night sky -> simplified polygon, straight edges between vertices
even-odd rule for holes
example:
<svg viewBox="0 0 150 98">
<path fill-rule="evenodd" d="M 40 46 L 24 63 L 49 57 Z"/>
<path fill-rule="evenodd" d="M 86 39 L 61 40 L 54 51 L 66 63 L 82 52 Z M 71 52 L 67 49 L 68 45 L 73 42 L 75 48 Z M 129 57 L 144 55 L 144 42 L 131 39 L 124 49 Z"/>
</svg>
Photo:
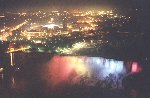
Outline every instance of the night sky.
<svg viewBox="0 0 150 98">
<path fill-rule="evenodd" d="M 33 8 L 50 7 L 48 8 L 55 7 L 82 7 L 95 6 L 99 7 L 104 6 L 108 7 L 123 8 L 145 8 L 149 9 L 150 7 L 150 0 L 0 0 L 0 9 L 16 9 L 23 8 L 28 9 Z"/>
<path fill-rule="evenodd" d="M 119 7 L 127 7 L 125 8 L 131 7 L 135 7 L 133 6 L 140 7 L 148 7 L 150 3 L 149 4 L 150 0 L 0 0 L 0 8 L 3 9 L 21 8 L 25 8 L 40 7 L 65 7 L 72 6 L 70 7 L 87 6 L 102 6 Z"/>
</svg>

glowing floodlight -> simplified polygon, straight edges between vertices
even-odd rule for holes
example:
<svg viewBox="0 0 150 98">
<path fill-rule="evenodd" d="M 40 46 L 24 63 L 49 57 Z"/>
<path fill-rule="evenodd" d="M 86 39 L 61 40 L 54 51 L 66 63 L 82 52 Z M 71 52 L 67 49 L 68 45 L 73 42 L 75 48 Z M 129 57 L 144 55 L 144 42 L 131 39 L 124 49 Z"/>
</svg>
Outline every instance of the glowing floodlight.
<svg viewBox="0 0 150 98">
<path fill-rule="evenodd" d="M 59 25 L 54 24 L 50 24 L 48 25 L 42 26 L 45 27 L 50 28 L 51 29 L 55 29 L 53 28 Z"/>
</svg>

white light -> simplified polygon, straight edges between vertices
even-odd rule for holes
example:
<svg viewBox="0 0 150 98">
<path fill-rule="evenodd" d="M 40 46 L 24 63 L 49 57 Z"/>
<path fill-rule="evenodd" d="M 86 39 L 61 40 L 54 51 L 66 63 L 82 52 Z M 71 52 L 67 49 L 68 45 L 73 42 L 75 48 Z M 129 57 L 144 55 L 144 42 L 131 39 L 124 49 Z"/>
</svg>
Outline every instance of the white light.
<svg viewBox="0 0 150 98">
<path fill-rule="evenodd" d="M 3 72 L 4 69 L 2 68 L 0 68 L 0 72 Z"/>
<path fill-rule="evenodd" d="M 124 64 L 123 61 L 118 61 L 111 59 L 107 59 L 99 57 L 88 57 L 86 61 L 85 59 L 85 64 L 86 62 L 88 66 L 89 64 L 89 67 L 92 73 L 93 72 L 99 71 L 96 73 L 99 73 L 98 77 L 99 76 L 105 78 L 106 77 L 110 75 L 108 74 L 113 74 L 117 76 L 119 75 L 117 74 L 124 73 L 125 72 L 124 68 Z"/>
<path fill-rule="evenodd" d="M 51 24 L 49 25 L 42 26 L 45 27 L 52 29 L 56 26 L 59 26 L 55 24 Z"/>
</svg>

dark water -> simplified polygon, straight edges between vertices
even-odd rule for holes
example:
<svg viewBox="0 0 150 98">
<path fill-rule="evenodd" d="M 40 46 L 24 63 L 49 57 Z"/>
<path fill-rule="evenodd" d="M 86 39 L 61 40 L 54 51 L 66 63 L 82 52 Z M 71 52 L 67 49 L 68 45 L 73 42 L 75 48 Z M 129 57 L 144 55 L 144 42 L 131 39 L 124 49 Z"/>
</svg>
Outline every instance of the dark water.
<svg viewBox="0 0 150 98">
<path fill-rule="evenodd" d="M 5 54 L 1 56 L 1 65 L 4 69 L 4 70 L 0 75 L 0 98 L 129 98 L 128 94 L 126 94 L 126 93 L 123 86 L 122 85 L 122 81 L 123 79 L 130 71 L 128 67 L 127 62 L 113 59 L 108 59 L 100 57 L 75 56 L 63 56 L 55 55 L 44 53 L 25 53 L 19 52 L 14 54 L 14 60 L 15 66 L 11 67 L 10 64 L 10 59 L 9 54 Z"/>
</svg>

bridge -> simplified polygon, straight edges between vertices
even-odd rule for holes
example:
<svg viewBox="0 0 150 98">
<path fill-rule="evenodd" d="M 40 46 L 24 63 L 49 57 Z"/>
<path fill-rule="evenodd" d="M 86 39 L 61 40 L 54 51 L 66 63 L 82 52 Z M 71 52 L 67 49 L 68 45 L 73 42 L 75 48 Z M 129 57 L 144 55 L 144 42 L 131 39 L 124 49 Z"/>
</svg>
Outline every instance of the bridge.
<svg viewBox="0 0 150 98">
<path fill-rule="evenodd" d="M 9 50 L 5 52 L 8 53 L 10 54 L 10 65 L 13 66 L 15 65 L 14 58 L 14 52 L 23 51 L 30 49 L 30 47 L 24 48 L 26 47 L 21 47 L 23 48 L 14 49 L 16 48 L 8 48 Z"/>
<path fill-rule="evenodd" d="M 15 48 L 11 48 L 5 53 L 11 53 L 20 51 L 24 51 L 29 49 L 31 48 L 26 48 L 22 47 L 24 48 L 13 49 Z"/>
</svg>

